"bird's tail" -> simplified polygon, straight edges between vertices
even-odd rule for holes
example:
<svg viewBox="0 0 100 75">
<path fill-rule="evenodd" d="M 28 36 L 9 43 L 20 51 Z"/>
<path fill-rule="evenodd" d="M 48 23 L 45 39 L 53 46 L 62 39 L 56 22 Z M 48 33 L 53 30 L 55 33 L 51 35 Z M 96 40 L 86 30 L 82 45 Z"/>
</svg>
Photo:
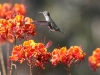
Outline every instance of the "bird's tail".
<svg viewBox="0 0 100 75">
<path fill-rule="evenodd" d="M 61 30 L 60 31 L 60 32 L 64 34 L 66 33 Z"/>
</svg>

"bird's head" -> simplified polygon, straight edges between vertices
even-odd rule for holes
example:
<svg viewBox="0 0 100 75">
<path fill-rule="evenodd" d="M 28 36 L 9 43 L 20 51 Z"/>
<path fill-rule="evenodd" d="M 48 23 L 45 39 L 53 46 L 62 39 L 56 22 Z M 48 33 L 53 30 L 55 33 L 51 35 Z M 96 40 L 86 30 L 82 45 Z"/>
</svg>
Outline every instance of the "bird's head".
<svg viewBox="0 0 100 75">
<path fill-rule="evenodd" d="M 47 11 L 42 11 L 44 12 L 40 12 L 38 13 L 43 13 L 44 16 L 50 16 L 50 13 Z"/>
</svg>

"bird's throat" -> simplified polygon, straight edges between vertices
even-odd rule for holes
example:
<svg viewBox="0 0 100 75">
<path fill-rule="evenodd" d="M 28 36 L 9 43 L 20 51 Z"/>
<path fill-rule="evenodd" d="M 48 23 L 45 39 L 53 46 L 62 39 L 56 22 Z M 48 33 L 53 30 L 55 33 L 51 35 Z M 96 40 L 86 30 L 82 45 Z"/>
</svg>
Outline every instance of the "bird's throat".
<svg viewBox="0 0 100 75">
<path fill-rule="evenodd" d="M 50 19 L 50 16 L 45 16 L 46 21 L 50 21 L 51 17 Z"/>
</svg>

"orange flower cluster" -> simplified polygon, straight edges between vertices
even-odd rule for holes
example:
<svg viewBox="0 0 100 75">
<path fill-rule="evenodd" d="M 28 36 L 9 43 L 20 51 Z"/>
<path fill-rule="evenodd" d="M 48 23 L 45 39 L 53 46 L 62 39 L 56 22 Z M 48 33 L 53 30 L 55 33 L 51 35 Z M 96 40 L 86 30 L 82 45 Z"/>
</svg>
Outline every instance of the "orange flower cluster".
<svg viewBox="0 0 100 75">
<path fill-rule="evenodd" d="M 20 14 L 25 15 L 26 11 L 25 6 L 23 4 L 19 4 L 17 3 L 13 5 L 9 3 L 3 3 L 5 4 L 0 4 L 0 17 L 3 18 L 7 18 L 11 16 L 12 15 L 16 14 Z"/>
<path fill-rule="evenodd" d="M 94 71 L 96 71 L 99 66 L 100 68 L 100 48 L 96 48 L 93 52 L 93 53 L 88 59 L 89 64 Z"/>
<path fill-rule="evenodd" d="M 67 51 L 66 47 L 63 47 L 59 49 L 55 48 L 52 53 L 52 57 L 51 62 L 53 66 L 55 66 L 59 63 L 62 63 L 68 66 L 69 67 L 74 63 L 76 63 L 74 62 L 81 60 L 79 61 L 83 60 L 85 55 L 86 55 L 81 49 L 79 46 L 71 46 Z"/>
<path fill-rule="evenodd" d="M 13 61 L 19 61 L 21 63 L 26 60 L 29 66 L 30 65 L 35 65 L 39 67 L 44 68 L 44 66 L 48 61 L 51 55 L 48 51 L 47 53 L 47 49 L 43 46 L 45 45 L 41 43 L 36 43 L 32 40 L 28 40 L 30 41 L 26 41 L 23 43 L 23 47 L 22 45 L 16 46 L 14 47 L 12 52 L 12 56 L 10 56 L 10 59 Z"/>
<path fill-rule="evenodd" d="M 36 35 L 35 28 L 34 24 L 32 24 L 33 20 L 31 18 L 23 16 L 24 15 L 16 15 L 12 18 L 8 19 L 0 19 L 0 42 L 6 42 L 4 41 L 13 42 L 19 38 L 20 39 L 24 38 L 30 35 L 34 35 L 32 36 Z"/>
</svg>

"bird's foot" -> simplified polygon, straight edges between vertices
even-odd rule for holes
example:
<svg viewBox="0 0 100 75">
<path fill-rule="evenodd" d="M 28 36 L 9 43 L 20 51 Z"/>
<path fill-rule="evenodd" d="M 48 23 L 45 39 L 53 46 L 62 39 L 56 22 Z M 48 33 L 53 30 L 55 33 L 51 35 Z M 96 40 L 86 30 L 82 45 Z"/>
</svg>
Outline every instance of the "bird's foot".
<svg viewBox="0 0 100 75">
<path fill-rule="evenodd" d="M 53 31 L 49 30 L 50 33 Z"/>
</svg>

